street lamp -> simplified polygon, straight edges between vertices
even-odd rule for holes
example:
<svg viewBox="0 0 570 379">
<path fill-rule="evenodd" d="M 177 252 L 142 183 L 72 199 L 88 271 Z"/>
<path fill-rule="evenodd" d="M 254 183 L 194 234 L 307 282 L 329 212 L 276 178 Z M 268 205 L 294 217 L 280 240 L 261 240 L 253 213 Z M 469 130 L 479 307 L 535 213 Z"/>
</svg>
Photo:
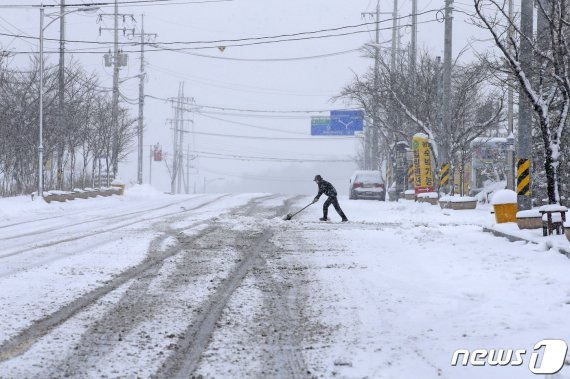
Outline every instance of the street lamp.
<svg viewBox="0 0 570 379">
<path fill-rule="evenodd" d="M 47 16 L 53 18 L 48 24 L 44 26 L 45 11 L 45 7 L 41 5 L 40 10 L 40 63 L 39 74 L 40 78 L 39 89 L 39 134 L 38 157 L 38 197 L 43 197 L 43 103 L 44 61 L 43 57 L 44 53 L 43 48 L 44 33 L 45 29 L 58 19 L 68 14 L 77 12 L 92 11 L 96 11 L 100 8 L 87 6 L 75 9 L 59 14 L 48 14 Z"/>
</svg>

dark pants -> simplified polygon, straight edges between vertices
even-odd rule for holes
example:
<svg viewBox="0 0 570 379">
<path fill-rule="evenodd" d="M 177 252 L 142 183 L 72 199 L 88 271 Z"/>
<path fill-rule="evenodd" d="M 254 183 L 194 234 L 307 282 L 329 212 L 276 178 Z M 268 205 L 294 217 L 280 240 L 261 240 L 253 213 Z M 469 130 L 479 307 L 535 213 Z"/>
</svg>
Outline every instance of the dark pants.
<svg viewBox="0 0 570 379">
<path fill-rule="evenodd" d="M 329 196 L 323 205 L 323 218 L 327 218 L 328 213 L 328 209 L 331 204 L 333 205 L 336 211 L 342 219 L 345 219 L 346 217 L 339 204 L 336 196 Z"/>
</svg>

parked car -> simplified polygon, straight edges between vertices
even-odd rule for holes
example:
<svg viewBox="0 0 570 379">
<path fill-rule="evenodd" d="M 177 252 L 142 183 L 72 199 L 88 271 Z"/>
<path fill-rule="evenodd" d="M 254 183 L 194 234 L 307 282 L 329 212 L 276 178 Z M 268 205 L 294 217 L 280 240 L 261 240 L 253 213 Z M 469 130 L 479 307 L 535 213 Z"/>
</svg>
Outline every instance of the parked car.
<svg viewBox="0 0 570 379">
<path fill-rule="evenodd" d="M 360 170 L 354 172 L 350 180 L 349 195 L 349 199 L 368 199 L 385 201 L 385 185 L 379 171 L 368 171 Z"/>
</svg>

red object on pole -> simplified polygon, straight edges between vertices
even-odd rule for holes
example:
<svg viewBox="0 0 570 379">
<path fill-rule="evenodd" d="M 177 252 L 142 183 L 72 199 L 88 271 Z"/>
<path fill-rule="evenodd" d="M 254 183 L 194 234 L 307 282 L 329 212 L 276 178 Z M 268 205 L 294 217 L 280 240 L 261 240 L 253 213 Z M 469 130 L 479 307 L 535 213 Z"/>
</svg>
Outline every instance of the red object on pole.
<svg viewBox="0 0 570 379">
<path fill-rule="evenodd" d="M 161 161 L 162 161 L 162 150 L 160 148 L 156 147 L 155 146 L 154 153 L 154 161 L 158 162 Z"/>
</svg>

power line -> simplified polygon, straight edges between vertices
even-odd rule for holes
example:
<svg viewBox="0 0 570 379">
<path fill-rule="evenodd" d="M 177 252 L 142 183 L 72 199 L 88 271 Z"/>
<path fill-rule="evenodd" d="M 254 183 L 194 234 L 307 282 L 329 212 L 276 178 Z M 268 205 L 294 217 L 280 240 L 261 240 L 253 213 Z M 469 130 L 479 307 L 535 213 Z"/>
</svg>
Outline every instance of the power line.
<svg viewBox="0 0 570 379">
<path fill-rule="evenodd" d="M 375 24 L 375 22 L 366 22 L 364 23 L 354 24 L 341 26 L 300 32 L 288 33 L 274 35 L 224 39 L 210 40 L 180 41 L 159 41 L 154 43 L 157 45 L 205 45 L 203 44 L 216 45 L 212 47 L 224 46 L 228 43 L 254 41 L 292 37 L 296 37 L 328 32 L 341 31 L 347 29 L 352 29 Z M 111 41 L 100 41 L 78 40 L 64 40 L 64 42 L 69 43 L 102 44 L 108 45 L 114 43 Z M 26 38 L 33 39 L 39 39 L 39 37 L 24 35 L 0 34 L 5 36 Z M 408 15 L 395 18 L 389 18 L 379 21 L 383 23 L 410 17 Z M 415 15 L 423 15 L 440 11 L 440 9 L 433 9 L 418 13 Z M 120 45 L 137 46 L 141 42 L 133 41 L 131 42 L 121 42 Z M 43 38 L 47 41 L 59 41 L 59 39 L 49 38 Z M 362 32 L 368 32 L 363 30 Z"/>
<path fill-rule="evenodd" d="M 179 53 L 206 58 L 216 59 L 223 60 L 240 61 L 251 62 L 273 62 L 296 61 L 309 60 L 343 55 L 355 52 L 362 51 L 359 47 L 358 49 L 353 49 L 318 55 L 310 56 L 295 57 L 279 58 L 239 58 L 218 56 L 208 55 L 190 52 L 184 51 L 178 51 Z"/>
<path fill-rule="evenodd" d="M 293 182 L 306 182 L 310 179 L 305 179 L 283 178 L 284 177 L 277 178 L 265 176 L 257 176 L 244 174 L 240 175 L 233 173 L 229 173 L 217 170 L 214 170 L 205 168 L 201 168 L 201 171 L 204 171 L 220 175 L 249 180 L 261 181 L 268 182 L 266 181 L 280 182 L 284 182 L 288 183 Z M 346 178 L 332 178 L 332 180 L 343 180 Z"/>
<path fill-rule="evenodd" d="M 211 152 L 195 151 L 192 151 L 192 153 L 202 158 L 225 159 L 267 161 L 290 162 L 300 163 L 321 162 L 353 162 L 353 159 L 349 158 L 341 159 L 334 158 L 326 159 L 311 159 L 289 158 L 269 157 L 251 156 L 247 156 L 236 154 L 224 154 Z"/>
<path fill-rule="evenodd" d="M 194 4 L 226 2 L 230 2 L 234 0 L 199 0 L 195 1 L 165 0 L 129 0 L 125 1 L 119 2 L 119 6 L 132 6 L 167 5 Z M 51 8 L 60 7 L 60 5 L 58 4 L 2 4 L 0 8 Z M 81 3 L 65 4 L 64 7 L 69 8 L 101 7 L 108 6 L 114 6 L 115 2 L 94 2 L 89 4 Z"/>
<path fill-rule="evenodd" d="M 226 44 L 222 47 L 240 47 L 260 45 L 273 44 L 287 42 L 305 41 L 309 40 L 339 37 L 364 33 L 369 32 L 366 30 L 359 30 L 355 31 L 333 34 L 329 34 L 314 36 L 310 36 L 264 41 L 259 41 L 259 38 L 270 38 L 268 37 L 256 37 L 250 38 L 255 42 L 250 42 L 235 44 Z M 216 49 L 220 47 L 220 45 L 188 47 L 178 47 L 172 48 L 163 46 L 167 43 L 154 43 L 153 46 L 161 46 L 154 49 L 145 50 L 148 52 L 162 52 L 166 51 L 175 52 L 182 52 L 195 50 Z M 99 54 L 103 51 L 93 51 L 96 49 L 102 49 L 100 48 L 91 48 L 68 50 L 69 52 L 77 54 Z M 6 51 L 12 54 L 35 54 L 38 52 L 32 51 Z M 32 37 L 20 35 L 13 35 L 5 33 L 4 35 L 12 37 L 31 38 L 37 39 L 37 37 Z M 438 22 L 435 19 L 416 23 L 419 24 Z M 96 43 L 101 44 L 101 41 L 76 41 L 74 42 Z M 139 52 L 136 50 L 123 50 L 124 53 L 134 53 Z M 44 54 L 49 54 L 60 53 L 56 51 L 44 51 Z M 403 28 L 411 26 L 411 24 L 405 24 L 398 27 Z M 137 42 L 125 43 L 135 47 Z M 378 30 L 385 30 L 392 29 L 392 27 L 385 27 Z M 195 44 L 190 41 L 185 44 Z"/>
<path fill-rule="evenodd" d="M 200 116 L 215 120 L 238 125 L 243 126 L 245 126 L 262 130 L 266 130 L 278 132 L 283 133 L 301 135 L 306 135 L 305 133 L 295 132 L 281 129 L 265 127 L 260 126 L 236 121 L 228 120 L 208 115 L 200 113 L 198 113 Z"/>
<path fill-rule="evenodd" d="M 335 92 L 337 90 L 332 90 L 320 92 L 307 92 L 291 90 L 282 90 L 274 88 L 260 87 L 243 84 L 225 82 L 210 78 L 197 77 L 170 70 L 163 67 L 152 64 L 147 65 L 160 72 L 165 73 L 174 77 L 181 78 L 191 82 L 206 86 L 227 89 L 234 91 L 261 94 L 297 96 L 319 97 L 326 96 L 330 96 L 331 92 Z"/>
<path fill-rule="evenodd" d="M 232 111 L 246 112 L 255 113 L 323 113 L 332 111 L 334 109 L 309 110 L 282 110 L 272 109 L 268 110 L 256 109 L 249 109 L 230 107 L 225 107 L 209 105 L 200 104 L 196 104 L 195 107 L 198 108 L 204 108 L 215 109 L 225 111 L 227 110 Z M 158 100 L 166 101 L 170 101 L 172 99 L 158 97 L 151 95 L 145 95 L 148 97 Z M 360 110 L 355 108 L 353 109 L 344 109 L 347 110 Z"/>
<path fill-rule="evenodd" d="M 189 131 L 188 134 L 210 136 L 228 138 L 245 139 L 268 140 L 293 141 L 327 141 L 350 140 L 354 140 L 357 138 L 354 136 L 342 136 L 320 137 L 317 136 L 313 137 L 279 137 L 257 136 L 236 135 L 232 134 L 226 134 L 205 132 L 193 131 Z"/>
</svg>

